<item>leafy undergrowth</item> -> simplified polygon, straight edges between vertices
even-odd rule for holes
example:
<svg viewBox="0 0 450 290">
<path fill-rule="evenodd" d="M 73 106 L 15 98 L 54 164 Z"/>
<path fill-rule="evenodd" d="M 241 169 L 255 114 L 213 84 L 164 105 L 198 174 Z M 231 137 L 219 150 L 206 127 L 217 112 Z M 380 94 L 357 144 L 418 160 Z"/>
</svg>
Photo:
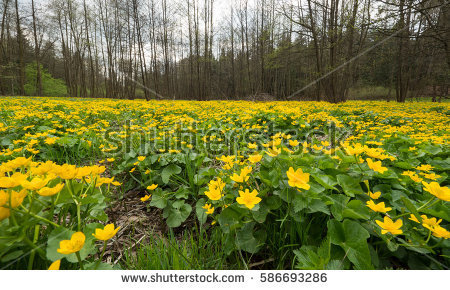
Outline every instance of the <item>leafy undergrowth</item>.
<svg viewBox="0 0 450 290">
<path fill-rule="evenodd" d="M 447 269 L 450 265 L 450 223 L 448 175 L 450 167 L 448 104 L 419 103 L 349 102 L 337 105 L 313 102 L 223 102 L 86 100 L 31 98 L 2 98 L 0 105 L 0 268 L 5 269 L 209 269 Z"/>
</svg>

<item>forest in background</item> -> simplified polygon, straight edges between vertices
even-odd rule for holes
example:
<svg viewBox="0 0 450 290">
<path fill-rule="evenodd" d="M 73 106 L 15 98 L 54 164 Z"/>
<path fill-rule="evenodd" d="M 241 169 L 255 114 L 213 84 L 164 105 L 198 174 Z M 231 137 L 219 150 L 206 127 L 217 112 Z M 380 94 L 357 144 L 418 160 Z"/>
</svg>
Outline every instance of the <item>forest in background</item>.
<svg viewBox="0 0 450 290">
<path fill-rule="evenodd" d="M 203 100 L 218 99 L 322 100 L 336 103 L 355 98 L 392 99 L 403 102 L 409 98 L 429 96 L 434 102 L 448 97 L 450 62 L 450 5 L 448 0 L 253 0 L 129 0 L 48 0 L 0 0 L 0 95 L 21 95 L 52 96 Z"/>
</svg>

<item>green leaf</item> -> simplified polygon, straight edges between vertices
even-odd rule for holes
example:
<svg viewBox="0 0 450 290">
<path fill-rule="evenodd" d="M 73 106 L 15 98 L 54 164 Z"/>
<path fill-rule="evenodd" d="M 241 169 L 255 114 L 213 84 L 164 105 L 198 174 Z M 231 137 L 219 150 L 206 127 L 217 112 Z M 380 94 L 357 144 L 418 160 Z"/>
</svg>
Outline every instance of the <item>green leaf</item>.
<svg viewBox="0 0 450 290">
<path fill-rule="evenodd" d="M 337 180 L 339 185 L 343 188 L 344 193 L 350 196 L 351 197 L 353 197 L 358 194 L 364 194 L 364 192 L 361 187 L 358 181 L 354 178 L 350 176 L 341 174 L 337 176 Z"/>
<path fill-rule="evenodd" d="M 422 219 L 419 213 L 416 208 L 409 199 L 405 197 L 401 197 L 401 199 L 408 210 L 413 213 L 413 215 L 417 218 L 420 223 L 422 223 Z"/>
<path fill-rule="evenodd" d="M 18 258 L 23 255 L 23 250 L 17 250 L 10 253 L 9 253 L 2 257 L 0 261 L 3 263 L 10 262 L 8 261 L 14 260 Z"/>
<path fill-rule="evenodd" d="M 192 210 L 192 207 L 188 204 L 184 203 L 183 205 L 179 206 L 179 208 L 169 207 L 168 212 L 167 220 L 166 221 L 168 226 L 171 227 L 177 227 L 181 225 L 189 216 Z M 165 212 L 167 209 L 166 207 Z"/>
<path fill-rule="evenodd" d="M 259 223 L 263 223 L 266 219 L 268 212 L 269 214 L 270 209 L 266 203 L 266 200 L 264 199 L 257 205 L 259 206 L 257 210 L 253 210 L 252 213 L 254 219 Z"/>
<path fill-rule="evenodd" d="M 265 232 L 261 230 L 254 232 L 255 222 L 246 223 L 241 229 L 237 231 L 236 236 L 236 246 L 240 249 L 253 254 L 258 252 L 259 250 L 264 244 L 266 237 Z"/>
<path fill-rule="evenodd" d="M 196 204 L 196 214 L 199 221 L 202 226 L 205 222 L 206 222 L 207 218 L 206 210 L 202 207 L 205 205 L 206 201 L 204 198 L 202 198 L 198 200 Z"/>
<path fill-rule="evenodd" d="M 323 186 L 328 189 L 336 189 L 334 186 L 339 183 L 333 178 L 327 175 L 323 174 L 313 174 L 312 176 L 317 182 Z"/>
<path fill-rule="evenodd" d="M 64 258 L 66 255 L 61 254 L 56 251 L 58 250 L 60 241 L 65 240 L 69 240 L 74 232 L 68 229 L 63 227 L 59 227 L 59 228 L 54 229 L 50 234 L 48 238 L 46 251 L 47 255 L 47 259 L 51 261 L 55 261 Z"/>
<path fill-rule="evenodd" d="M 224 233 L 228 233 L 237 227 L 240 223 L 241 218 L 244 216 L 247 210 L 239 207 L 235 204 L 232 205 L 224 209 L 218 217 L 218 221 Z"/>
<path fill-rule="evenodd" d="M 68 262 L 75 263 L 79 263 L 75 253 L 67 255 L 58 253 L 57 250 L 59 247 L 60 241 L 65 240 L 70 240 L 73 233 L 76 232 L 63 227 L 60 227 L 53 230 L 48 237 L 46 253 L 47 253 L 47 259 L 54 261 L 59 259 L 66 258 Z M 103 225 L 97 223 L 93 223 L 86 226 L 82 231 L 86 237 L 85 243 L 83 247 L 80 251 L 81 260 L 83 260 L 89 255 L 95 252 L 95 248 L 92 242 L 96 239 L 92 235 L 96 228 L 103 228 Z"/>
<path fill-rule="evenodd" d="M 331 238 L 327 237 L 319 248 L 312 246 L 307 245 L 303 246 L 298 250 L 293 251 L 296 257 L 297 261 L 296 269 L 304 270 L 322 270 L 326 269 L 328 264 L 330 260 L 330 252 L 331 246 L 330 239 Z"/>
<path fill-rule="evenodd" d="M 331 212 L 334 217 L 339 221 L 343 221 L 343 213 L 350 198 L 349 197 L 342 194 L 334 194 L 327 196 L 333 203 L 331 206 Z"/>
<path fill-rule="evenodd" d="M 309 203 L 309 200 L 304 194 L 300 193 L 296 192 L 298 193 L 295 193 L 294 198 L 292 203 L 294 212 L 297 213 L 304 209 L 308 207 Z"/>
<path fill-rule="evenodd" d="M 181 167 L 175 164 L 170 164 L 162 170 L 161 175 L 162 181 L 166 184 L 168 183 L 171 176 L 176 174 L 180 174 L 182 170 Z"/>
<path fill-rule="evenodd" d="M 308 212 L 311 213 L 318 212 L 322 212 L 328 215 L 330 214 L 330 212 L 327 205 L 321 200 L 319 199 L 314 199 L 309 203 L 308 208 Z"/>
<path fill-rule="evenodd" d="M 152 198 L 150 204 L 150 206 L 152 206 L 156 207 L 160 209 L 164 209 L 167 205 L 168 203 L 167 198 L 163 191 L 159 189 L 159 190 L 154 191 L 153 195 L 152 193 Z"/>
<path fill-rule="evenodd" d="M 343 217 L 346 218 L 360 219 L 367 220 L 370 216 L 370 212 L 368 207 L 361 202 L 363 201 L 357 200 L 351 200 L 347 205 L 343 212 Z"/>
<path fill-rule="evenodd" d="M 85 265 L 84 264 L 84 269 L 87 270 L 112 270 L 114 269 L 113 265 L 112 265 L 105 263 L 102 262 L 98 264 L 98 266 L 96 261 L 94 262 L 89 263 Z M 97 265 L 97 268 L 94 267 L 96 267 Z"/>
<path fill-rule="evenodd" d="M 349 220 L 345 220 L 341 223 L 336 220 L 330 220 L 328 223 L 328 234 L 331 239 L 331 243 L 338 245 L 346 252 L 347 257 L 353 264 L 356 269 L 373 269 L 371 262 L 371 257 L 367 242 L 367 240 L 371 235 L 357 222 Z"/>
</svg>

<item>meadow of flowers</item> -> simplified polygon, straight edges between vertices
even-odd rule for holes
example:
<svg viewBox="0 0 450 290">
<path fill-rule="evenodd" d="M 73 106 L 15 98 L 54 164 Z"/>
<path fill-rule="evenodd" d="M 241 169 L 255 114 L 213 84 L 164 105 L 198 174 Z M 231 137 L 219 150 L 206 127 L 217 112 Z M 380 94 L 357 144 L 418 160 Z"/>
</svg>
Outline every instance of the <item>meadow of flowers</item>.
<svg viewBox="0 0 450 290">
<path fill-rule="evenodd" d="M 65 99 L 7 97 L 0 99 L 0 269 L 136 269 L 140 268 L 201 269 L 446 269 L 450 266 L 450 192 L 448 174 L 450 167 L 450 104 L 369 102 L 354 101 L 338 104 L 312 102 L 140 101 L 93 99 Z M 166 228 L 157 238 L 144 238 L 133 244 L 133 225 L 111 213 L 130 197 L 144 207 L 144 214 L 155 213 Z M 115 253 L 112 246 L 125 227 L 133 252 Z"/>
</svg>

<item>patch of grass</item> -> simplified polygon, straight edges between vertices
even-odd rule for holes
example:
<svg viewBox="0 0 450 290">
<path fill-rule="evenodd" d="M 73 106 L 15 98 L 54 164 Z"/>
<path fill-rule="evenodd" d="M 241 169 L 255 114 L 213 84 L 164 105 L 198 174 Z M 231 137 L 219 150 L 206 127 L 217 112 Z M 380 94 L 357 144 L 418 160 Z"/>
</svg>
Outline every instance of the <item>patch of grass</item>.
<svg viewBox="0 0 450 290">
<path fill-rule="evenodd" d="M 121 260 L 123 268 L 133 270 L 194 270 L 217 269 L 231 269 L 241 268 L 240 263 L 232 265 L 226 263 L 227 257 L 222 242 L 220 231 L 214 229 L 208 234 L 204 231 L 200 231 L 195 227 L 190 230 L 185 232 L 178 238 L 171 230 L 167 236 L 160 236 L 153 232 L 147 234 L 148 238 L 133 248 L 126 249 Z M 136 242 L 131 240 L 132 243 Z"/>
<path fill-rule="evenodd" d="M 363 87 L 351 88 L 349 89 L 348 98 L 350 100 L 394 100 L 395 96 L 395 90 L 391 89 L 389 92 L 389 88 L 378 86 L 365 86 Z"/>
</svg>

